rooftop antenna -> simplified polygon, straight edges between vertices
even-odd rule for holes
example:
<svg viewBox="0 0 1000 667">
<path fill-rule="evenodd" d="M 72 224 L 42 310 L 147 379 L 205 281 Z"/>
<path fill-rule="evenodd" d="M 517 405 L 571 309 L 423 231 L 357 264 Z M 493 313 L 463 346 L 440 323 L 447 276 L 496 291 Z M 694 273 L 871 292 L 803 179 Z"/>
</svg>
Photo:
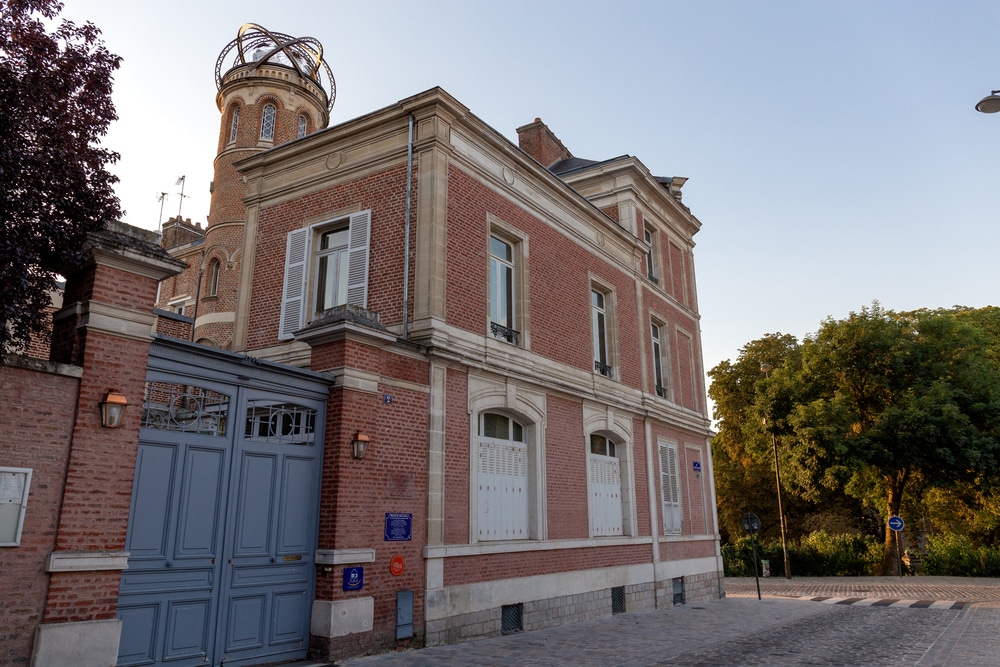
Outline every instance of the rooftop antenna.
<svg viewBox="0 0 1000 667">
<path fill-rule="evenodd" d="M 157 193 L 157 200 L 160 204 L 160 211 L 157 230 L 158 232 L 161 231 L 162 222 L 163 208 L 165 201 L 168 197 L 168 193 L 164 192 L 159 192 L 161 193 Z"/>
<path fill-rule="evenodd" d="M 178 219 L 181 219 L 181 211 L 183 203 L 183 199 L 190 196 L 184 195 L 184 190 L 186 178 L 187 176 L 183 175 L 176 181 L 175 185 L 180 185 L 181 187 L 180 198 L 179 206 L 178 211 Z"/>
</svg>

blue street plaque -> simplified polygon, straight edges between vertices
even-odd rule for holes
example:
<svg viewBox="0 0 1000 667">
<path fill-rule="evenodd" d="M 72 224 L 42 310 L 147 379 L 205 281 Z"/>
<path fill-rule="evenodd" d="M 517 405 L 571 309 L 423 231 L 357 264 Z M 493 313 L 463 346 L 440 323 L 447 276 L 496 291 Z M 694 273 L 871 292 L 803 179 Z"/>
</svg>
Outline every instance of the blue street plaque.
<svg viewBox="0 0 1000 667">
<path fill-rule="evenodd" d="M 364 567 L 351 567 L 344 569 L 343 578 L 343 590 L 346 591 L 360 590 L 363 588 L 364 576 Z"/>
<path fill-rule="evenodd" d="M 895 531 L 899 531 L 903 529 L 905 524 L 902 518 L 898 516 L 893 516 L 888 519 L 888 526 L 891 530 Z"/>
<path fill-rule="evenodd" d="M 701 465 L 700 461 L 694 461 L 693 464 L 693 470 L 696 472 L 701 472 Z"/>
<path fill-rule="evenodd" d="M 412 541 L 412 513 L 385 513 L 385 518 L 384 541 Z"/>
</svg>

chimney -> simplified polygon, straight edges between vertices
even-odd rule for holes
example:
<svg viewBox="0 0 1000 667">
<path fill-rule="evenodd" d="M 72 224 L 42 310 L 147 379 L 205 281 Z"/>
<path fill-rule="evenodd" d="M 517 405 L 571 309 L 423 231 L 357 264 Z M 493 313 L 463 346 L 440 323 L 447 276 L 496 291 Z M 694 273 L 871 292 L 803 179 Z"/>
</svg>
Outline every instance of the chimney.
<svg viewBox="0 0 1000 667">
<path fill-rule="evenodd" d="M 540 119 L 536 118 L 532 123 L 517 128 L 519 147 L 544 166 L 548 168 L 557 162 L 573 157 L 562 143 Z"/>
</svg>

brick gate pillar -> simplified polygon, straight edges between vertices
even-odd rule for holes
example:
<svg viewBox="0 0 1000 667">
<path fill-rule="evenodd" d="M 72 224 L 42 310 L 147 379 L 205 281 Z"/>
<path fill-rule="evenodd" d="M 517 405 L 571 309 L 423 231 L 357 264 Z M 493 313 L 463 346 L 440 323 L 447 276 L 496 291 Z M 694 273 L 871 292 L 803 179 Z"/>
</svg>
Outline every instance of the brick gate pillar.
<svg viewBox="0 0 1000 667">
<path fill-rule="evenodd" d="M 116 663 L 121 626 L 116 617 L 120 572 L 127 567 L 128 553 L 124 551 L 147 362 L 155 318 L 153 311 L 158 281 L 180 272 L 184 265 L 159 247 L 157 234 L 112 221 L 101 231 L 87 236 L 84 265 L 67 277 L 63 306 L 53 317 L 52 361 L 83 367 L 62 503 L 57 525 L 56 546 L 45 563 L 50 578 L 42 624 L 37 628 L 31 664 L 38 667 L 105 667 Z M 114 429 L 101 427 L 99 403 L 111 389 L 123 393 L 129 402 L 122 427 Z"/>
</svg>

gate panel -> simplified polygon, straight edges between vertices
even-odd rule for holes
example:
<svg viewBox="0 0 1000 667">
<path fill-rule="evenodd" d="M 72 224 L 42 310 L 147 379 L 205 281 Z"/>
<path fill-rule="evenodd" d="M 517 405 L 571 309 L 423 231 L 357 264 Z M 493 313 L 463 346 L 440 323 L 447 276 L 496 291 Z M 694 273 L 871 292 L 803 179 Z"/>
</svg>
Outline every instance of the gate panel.
<svg viewBox="0 0 1000 667">
<path fill-rule="evenodd" d="M 308 647 L 310 613 L 315 583 L 314 557 L 317 537 L 322 438 L 314 432 L 316 424 L 322 424 L 329 381 L 322 376 L 180 341 L 161 339 L 151 349 L 126 545 L 130 554 L 128 568 L 122 572 L 118 616 L 123 622 L 118 666 L 167 665 L 174 667 L 233 667 L 304 658 Z"/>
</svg>

